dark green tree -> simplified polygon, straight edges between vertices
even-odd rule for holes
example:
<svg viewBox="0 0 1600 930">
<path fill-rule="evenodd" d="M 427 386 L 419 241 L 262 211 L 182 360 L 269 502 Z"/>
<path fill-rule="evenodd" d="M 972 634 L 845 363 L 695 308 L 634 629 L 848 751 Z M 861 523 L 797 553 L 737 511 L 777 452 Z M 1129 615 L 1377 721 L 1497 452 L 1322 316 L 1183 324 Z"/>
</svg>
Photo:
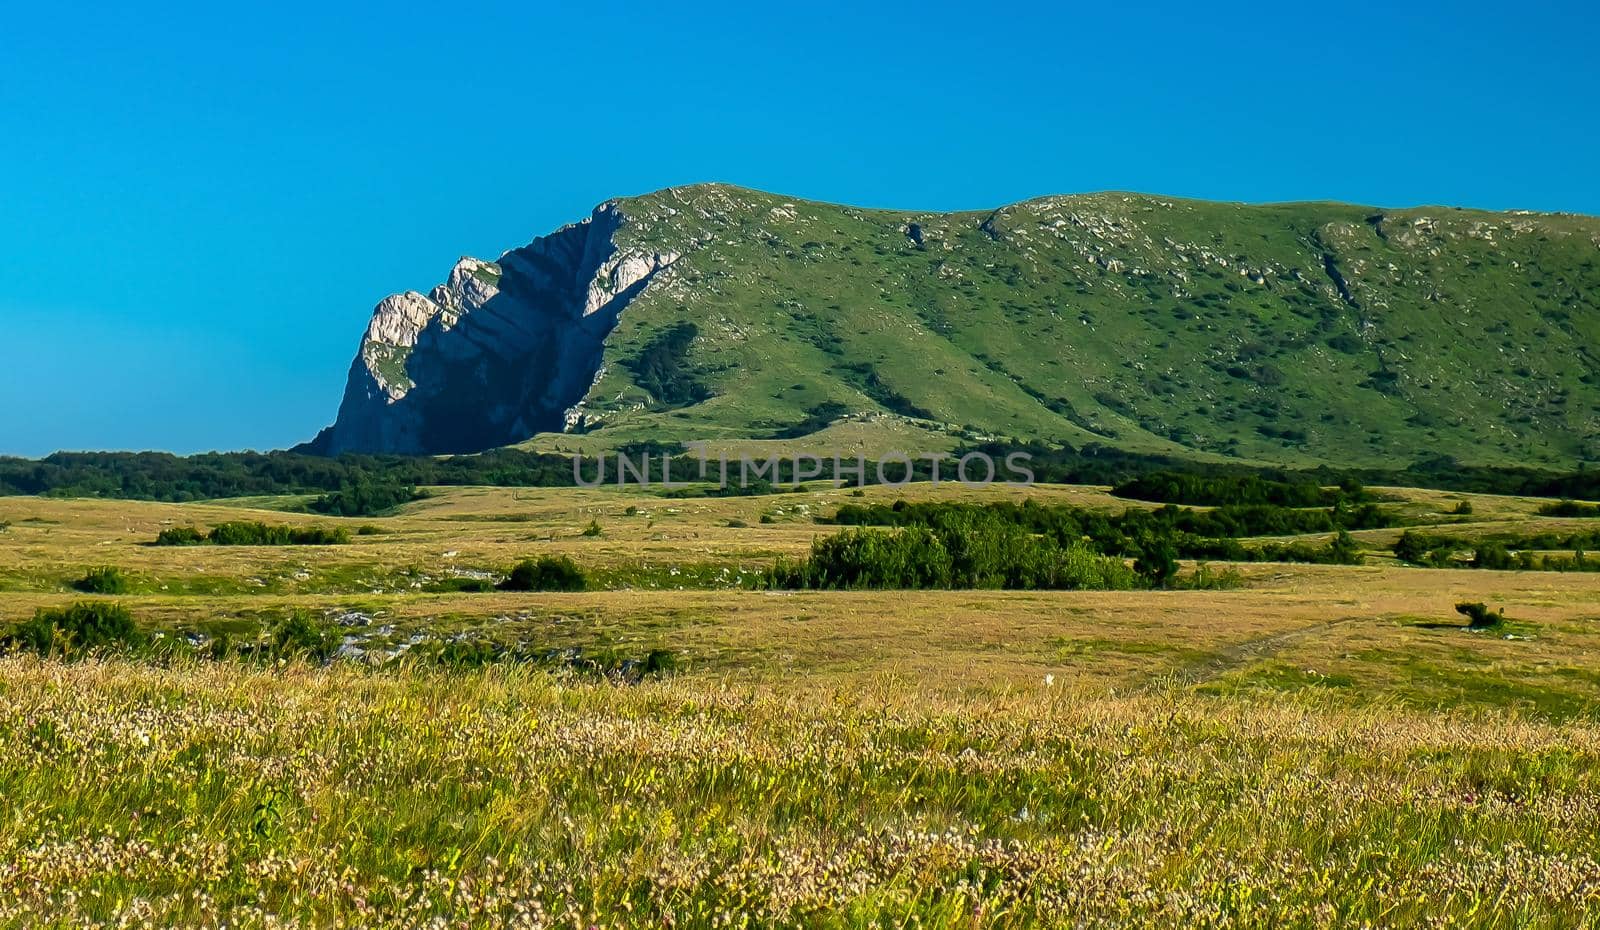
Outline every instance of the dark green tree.
<svg viewBox="0 0 1600 930">
<path fill-rule="evenodd" d="M 1393 549 L 1395 556 L 1402 561 L 1416 565 L 1425 565 L 1428 561 L 1430 548 L 1424 538 L 1419 534 L 1409 530 L 1403 532 Z"/>
</svg>

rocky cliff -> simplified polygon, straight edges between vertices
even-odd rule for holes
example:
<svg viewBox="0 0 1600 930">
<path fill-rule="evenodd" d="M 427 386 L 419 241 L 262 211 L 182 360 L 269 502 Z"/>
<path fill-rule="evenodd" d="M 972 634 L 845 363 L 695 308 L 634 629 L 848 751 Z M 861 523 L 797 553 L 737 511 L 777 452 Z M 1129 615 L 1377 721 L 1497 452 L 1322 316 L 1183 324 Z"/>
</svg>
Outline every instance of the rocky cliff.
<svg viewBox="0 0 1600 930">
<path fill-rule="evenodd" d="M 352 366 L 336 422 L 313 442 L 314 449 L 331 454 L 351 452 L 440 453 L 477 451 L 518 441 L 541 431 L 559 431 L 569 424 L 569 410 L 585 395 L 601 365 L 602 344 L 626 304 L 675 260 L 677 254 L 621 249 L 613 237 L 626 218 L 615 201 L 599 206 L 590 217 L 502 255 L 495 263 L 463 256 L 443 282 L 426 295 L 410 291 L 386 297 L 376 306 Z"/>
<path fill-rule="evenodd" d="M 862 209 L 797 200 L 723 185 L 694 185 L 604 204 L 591 217 L 486 263 L 464 258 L 431 294 L 403 293 L 380 302 L 360 346 L 336 423 L 316 441 L 322 451 L 460 452 L 482 450 L 551 432 L 586 432 L 585 444 L 703 440 L 794 442 L 804 436 L 846 451 L 879 437 L 891 447 L 946 448 L 995 436 L 1289 464 L 1397 465 L 1440 454 L 1475 463 L 1538 462 L 1568 467 L 1600 455 L 1600 221 L 1586 216 L 1430 208 L 1387 209 L 1328 203 L 1247 205 L 1114 193 L 1040 198 L 994 210 L 941 214 Z"/>
</svg>

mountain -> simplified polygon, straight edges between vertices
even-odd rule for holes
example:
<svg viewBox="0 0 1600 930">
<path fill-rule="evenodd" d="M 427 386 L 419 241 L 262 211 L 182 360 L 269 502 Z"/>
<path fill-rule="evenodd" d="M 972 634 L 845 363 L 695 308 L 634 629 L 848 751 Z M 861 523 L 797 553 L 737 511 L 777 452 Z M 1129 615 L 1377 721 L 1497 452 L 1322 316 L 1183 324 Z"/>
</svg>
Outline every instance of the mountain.
<svg viewBox="0 0 1600 930">
<path fill-rule="evenodd" d="M 1540 463 L 1568 466 L 1600 457 L 1600 218 L 1439 208 L 1384 209 L 1329 203 L 1250 205 L 1117 193 L 1047 197 L 987 211 L 937 214 L 851 208 L 708 183 L 609 201 L 587 218 L 488 262 L 464 257 L 431 294 L 401 293 L 379 302 L 353 365 L 336 422 L 310 445 L 316 451 L 468 452 L 525 441 L 609 444 L 653 440 L 840 442 L 942 447 L 994 436 L 1289 464 L 1392 465 L 1445 454 L 1473 464 Z"/>
</svg>

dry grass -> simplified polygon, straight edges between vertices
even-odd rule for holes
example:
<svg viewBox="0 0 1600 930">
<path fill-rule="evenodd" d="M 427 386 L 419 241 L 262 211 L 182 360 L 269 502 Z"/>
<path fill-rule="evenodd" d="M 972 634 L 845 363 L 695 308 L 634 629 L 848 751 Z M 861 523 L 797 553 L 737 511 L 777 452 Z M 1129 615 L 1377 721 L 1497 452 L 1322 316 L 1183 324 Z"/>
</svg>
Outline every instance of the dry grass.
<svg viewBox="0 0 1600 930">
<path fill-rule="evenodd" d="M 375 628 L 626 651 L 668 648 L 689 662 L 681 675 L 632 687 L 564 678 L 517 666 L 451 673 L 416 665 L 257 668 L 240 664 L 0 661 L 0 926 L 1007 926 L 1037 924 L 1221 927 L 1459 925 L 1518 927 L 1593 925 L 1600 910 L 1596 709 L 1600 698 L 1600 575 L 1262 564 L 1242 566 L 1239 590 L 1151 592 L 770 592 L 685 584 L 672 570 L 706 564 L 759 567 L 828 531 L 810 518 L 854 497 L 831 489 L 753 498 L 675 500 L 624 492 L 453 489 L 384 519 L 343 521 L 263 510 L 272 500 L 190 505 L 0 498 L 0 623 L 79 598 L 64 586 L 93 565 L 115 565 L 134 575 L 139 593 L 119 598 L 142 624 L 160 631 L 245 629 L 297 607 L 334 615 L 357 611 Z M 571 594 L 423 594 L 412 584 L 545 553 L 566 553 L 590 568 L 636 573 L 631 588 Z M 163 526 L 242 518 L 383 528 L 345 547 L 147 547 Z M 904 496 L 1036 497 L 1112 509 L 1123 505 L 1097 488 L 968 491 L 914 486 Z M 1473 496 L 1475 520 L 1544 526 L 1528 500 Z M 1459 600 L 1489 601 L 1515 620 L 1504 632 L 1468 633 L 1451 609 Z M 1417 512 L 1447 512 L 1456 497 L 1397 490 Z"/>
<path fill-rule="evenodd" d="M 1040 683 L 1011 695 L 964 700 L 881 684 L 821 695 L 750 689 L 731 680 L 681 680 L 635 687 L 570 683 L 512 669 L 442 675 L 419 670 L 174 668 L 0 660 L 0 733 L 9 748 L 0 777 L 10 816 L 0 826 L 0 923 L 86 926 L 1011 926 L 1066 923 L 1137 927 L 1568 926 L 1593 922 L 1600 899 L 1595 725 L 1346 708 L 1317 701 L 1219 700 L 1167 689 L 1128 698 Z"/>
</svg>

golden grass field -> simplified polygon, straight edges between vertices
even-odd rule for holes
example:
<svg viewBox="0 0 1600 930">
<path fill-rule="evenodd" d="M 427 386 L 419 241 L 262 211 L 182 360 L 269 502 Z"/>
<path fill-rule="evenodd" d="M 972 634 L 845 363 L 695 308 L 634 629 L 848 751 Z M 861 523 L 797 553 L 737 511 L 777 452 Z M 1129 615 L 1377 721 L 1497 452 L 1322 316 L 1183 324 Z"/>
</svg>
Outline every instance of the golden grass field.
<svg viewBox="0 0 1600 930">
<path fill-rule="evenodd" d="M 800 493 L 729 499 L 674 499 L 617 490 L 443 489 L 392 517 L 339 520 L 277 511 L 282 499 L 184 504 L 0 497 L 0 626 L 82 599 L 68 585 L 94 566 L 119 566 L 136 584 L 119 599 L 149 631 L 246 634 L 294 608 L 351 618 L 369 646 L 457 634 L 630 654 L 669 649 L 683 662 L 677 673 L 632 685 L 515 666 L 453 671 L 412 662 L 258 665 L 248 662 L 0 659 L 0 924 L 11 926 L 1318 926 L 1600 926 L 1600 574 L 1408 568 L 1388 557 L 1397 529 L 1354 533 L 1370 553 L 1365 567 L 1249 563 L 1233 590 L 1094 592 L 781 592 L 741 585 L 780 556 L 801 556 L 848 492 L 820 486 Z M 146 545 L 164 527 L 240 519 L 381 529 L 342 546 L 164 548 Z M 573 594 L 424 593 L 428 583 L 548 553 L 570 555 L 608 588 Z M 1386 488 L 1420 521 L 1470 499 L 1475 514 L 1452 533 L 1585 524 L 1536 516 L 1537 500 Z M 1026 497 L 1116 510 L 1129 505 L 1096 488 L 969 488 L 867 488 L 866 499 Z M 1502 607 L 1513 622 L 1501 632 L 1467 632 L 1452 607 L 1465 599 Z"/>
</svg>

